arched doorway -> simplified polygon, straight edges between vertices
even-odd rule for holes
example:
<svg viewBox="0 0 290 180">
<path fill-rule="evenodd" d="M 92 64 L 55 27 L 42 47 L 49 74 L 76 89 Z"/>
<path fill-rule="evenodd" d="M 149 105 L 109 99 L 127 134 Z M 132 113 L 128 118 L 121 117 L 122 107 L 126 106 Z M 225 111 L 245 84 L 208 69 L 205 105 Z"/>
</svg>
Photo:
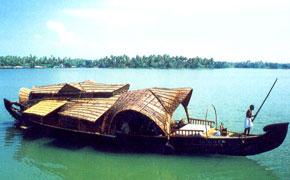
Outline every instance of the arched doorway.
<svg viewBox="0 0 290 180">
<path fill-rule="evenodd" d="M 135 135 L 154 136 L 163 135 L 163 133 L 161 129 L 156 125 L 157 124 L 145 115 L 141 113 L 131 110 L 127 110 L 119 113 L 115 116 L 112 124 L 116 127 L 111 127 L 115 129 L 115 133 L 120 133 L 122 134 Z"/>
</svg>

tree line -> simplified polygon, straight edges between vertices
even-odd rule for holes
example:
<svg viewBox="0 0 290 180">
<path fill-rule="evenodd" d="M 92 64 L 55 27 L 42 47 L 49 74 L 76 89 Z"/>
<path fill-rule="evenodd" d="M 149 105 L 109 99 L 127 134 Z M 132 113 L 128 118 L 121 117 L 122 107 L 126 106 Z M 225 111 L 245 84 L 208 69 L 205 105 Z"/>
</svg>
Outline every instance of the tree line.
<svg viewBox="0 0 290 180">
<path fill-rule="evenodd" d="M 190 69 L 207 68 L 211 69 L 224 68 L 256 68 L 279 69 L 290 69 L 290 63 L 274 63 L 258 61 L 254 62 L 250 61 L 238 62 L 234 62 L 216 61 L 212 58 L 205 58 L 197 57 L 189 58 L 181 56 L 171 56 L 166 54 L 164 55 L 160 55 L 140 56 L 130 57 L 126 55 L 118 56 L 113 56 L 113 55 L 102 58 L 91 60 L 87 59 L 75 58 L 63 58 L 51 56 L 50 57 L 25 56 L 22 57 L 18 56 L 0 56 L 0 68 L 59 68 L 86 67 L 91 68 L 95 67 L 100 68 L 149 68 L 170 69 L 174 68 L 177 69 L 186 68 Z"/>
</svg>

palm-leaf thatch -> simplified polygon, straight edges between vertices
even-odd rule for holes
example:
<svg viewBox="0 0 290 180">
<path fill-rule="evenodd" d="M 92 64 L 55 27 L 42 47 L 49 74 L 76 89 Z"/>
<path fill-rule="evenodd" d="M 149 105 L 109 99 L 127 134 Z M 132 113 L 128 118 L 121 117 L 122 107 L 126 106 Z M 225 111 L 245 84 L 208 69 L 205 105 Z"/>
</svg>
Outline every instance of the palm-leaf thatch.
<svg viewBox="0 0 290 180">
<path fill-rule="evenodd" d="M 109 98 L 101 98 L 81 99 L 76 99 L 72 100 L 65 106 L 63 108 L 58 114 L 65 117 L 69 117 L 78 119 L 92 122 L 96 122 L 108 109 L 112 107 L 112 106 L 117 100 L 120 96 L 121 95 L 117 95 Z"/>
<path fill-rule="evenodd" d="M 61 107 L 65 104 L 66 104 L 67 101 L 61 100 L 44 100 L 37 103 L 31 107 L 25 110 L 24 113 L 27 114 L 31 114 L 39 116 L 44 117 L 60 108 Z"/>
<path fill-rule="evenodd" d="M 20 103 L 24 103 L 28 101 L 29 100 L 29 96 L 31 92 L 31 90 L 27 88 L 21 88 L 19 91 L 19 101 Z"/>
<path fill-rule="evenodd" d="M 166 88 L 154 88 L 150 89 L 146 89 L 142 90 L 130 91 L 121 95 L 121 96 L 109 111 L 103 123 L 102 130 L 112 134 L 115 129 L 114 124 L 116 124 L 114 121 L 114 117 L 118 114 L 122 112 L 129 111 L 134 111 L 144 115 L 156 123 L 159 128 L 166 134 L 170 134 L 170 124 L 173 112 L 175 111 L 178 105 L 182 103 L 185 107 L 187 106 L 191 96 L 192 90 L 191 88 L 166 89 Z"/>
<path fill-rule="evenodd" d="M 33 87 L 29 93 L 29 99 L 50 98 L 64 98 L 68 97 L 73 98 L 92 98 L 105 97 L 109 97 L 128 91 L 129 87 L 129 84 L 109 84 L 97 83 L 93 81 L 83 81 L 85 82 L 73 83 L 66 83 L 50 85 Z"/>
</svg>

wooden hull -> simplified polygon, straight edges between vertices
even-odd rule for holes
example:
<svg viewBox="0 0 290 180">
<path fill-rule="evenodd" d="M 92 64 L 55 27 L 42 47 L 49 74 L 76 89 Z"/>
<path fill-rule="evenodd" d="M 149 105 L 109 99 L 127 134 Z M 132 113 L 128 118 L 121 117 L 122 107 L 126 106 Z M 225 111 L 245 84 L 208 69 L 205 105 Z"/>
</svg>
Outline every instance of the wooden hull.
<svg viewBox="0 0 290 180">
<path fill-rule="evenodd" d="M 229 155 L 242 156 L 253 155 L 269 151 L 276 148 L 282 144 L 287 134 L 288 128 L 288 123 L 279 123 L 277 124 L 272 124 L 265 127 L 264 128 L 265 133 L 260 135 L 245 136 L 241 135 L 240 137 L 229 137 L 207 138 L 177 138 L 172 140 L 172 144 L 180 150 L 185 150 L 188 152 L 193 152 L 200 153 L 198 152 L 213 154 L 222 154 Z"/>
<path fill-rule="evenodd" d="M 13 103 L 5 99 L 4 98 L 4 103 L 7 110 L 17 121 L 17 122 L 24 123 L 40 133 L 51 131 L 53 135 L 59 138 L 63 138 L 76 139 L 83 142 L 85 141 L 93 144 L 99 148 L 105 147 L 109 147 L 113 150 L 125 149 L 129 151 L 161 152 L 181 154 L 219 154 L 241 156 L 253 155 L 269 151 L 276 148 L 282 144 L 287 134 L 289 122 L 283 123 L 271 124 L 264 127 L 265 134 L 256 135 L 233 137 L 223 137 L 223 136 L 207 138 L 202 136 L 173 136 L 168 138 L 164 136 L 133 136 L 121 134 L 113 135 L 109 135 L 79 131 L 52 126 L 33 121 L 26 121 L 22 119 L 21 112 L 17 111 L 17 109 L 13 108 Z"/>
<path fill-rule="evenodd" d="M 16 103 L 14 103 L 6 99 L 3 99 L 6 110 L 10 113 L 10 115 L 18 121 L 20 121 L 22 117 L 22 113 L 17 109 L 12 106 Z"/>
<path fill-rule="evenodd" d="M 287 134 L 288 128 L 288 123 L 278 123 L 276 124 L 272 124 L 264 127 L 265 133 L 260 135 L 245 136 L 241 135 L 240 137 L 222 137 L 224 136 L 210 138 L 190 136 L 180 137 L 170 137 L 169 142 L 166 138 L 156 137 L 132 137 L 128 136 L 123 138 L 122 141 L 128 142 L 132 144 L 135 144 L 148 147 L 151 146 L 152 142 L 160 141 L 160 145 L 167 145 L 166 150 L 170 152 L 178 153 L 195 154 L 220 154 L 238 156 L 244 156 L 253 155 L 261 153 L 272 150 L 280 146 L 283 142 Z"/>
</svg>

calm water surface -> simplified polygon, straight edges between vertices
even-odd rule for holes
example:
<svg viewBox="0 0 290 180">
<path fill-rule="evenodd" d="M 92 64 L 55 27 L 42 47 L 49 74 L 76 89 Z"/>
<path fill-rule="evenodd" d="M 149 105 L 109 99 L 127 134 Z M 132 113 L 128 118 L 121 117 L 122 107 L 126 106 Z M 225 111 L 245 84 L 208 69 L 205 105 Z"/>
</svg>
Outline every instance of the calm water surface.
<svg viewBox="0 0 290 180">
<path fill-rule="evenodd" d="M 290 144 L 289 135 L 280 147 L 272 151 L 255 156 L 243 157 L 219 156 L 215 155 L 203 156 L 184 156 L 132 153 L 120 153 L 104 151 L 88 145 L 76 146 L 66 144 L 55 139 L 44 137 L 27 137 L 13 127 L 13 120 L 6 111 L 1 101 L 0 108 L 0 179 L 137 179 L 262 179 L 290 179 Z M 290 121 L 290 70 L 284 70 L 225 69 L 221 70 L 162 70 L 140 69 L 22 69 L 16 70 L 0 70 L 0 98 L 7 98 L 17 100 L 19 87 L 30 87 L 34 85 L 42 85 L 53 83 L 81 81 L 89 79 L 105 83 L 131 83 L 131 89 L 153 87 L 190 87 L 194 89 L 189 109 L 191 116 L 195 117 L 204 118 L 207 107 L 212 103 L 216 106 L 218 113 L 218 121 L 222 121 L 229 129 L 242 132 L 244 116 L 247 107 L 253 103 L 258 107 L 262 101 L 277 76 L 279 80 L 256 120 L 253 133 L 261 133 L 264 126 L 271 123 Z M 174 115 L 176 119 L 186 116 L 179 107 Z M 210 118 L 213 118 L 213 112 L 210 112 Z"/>
</svg>

